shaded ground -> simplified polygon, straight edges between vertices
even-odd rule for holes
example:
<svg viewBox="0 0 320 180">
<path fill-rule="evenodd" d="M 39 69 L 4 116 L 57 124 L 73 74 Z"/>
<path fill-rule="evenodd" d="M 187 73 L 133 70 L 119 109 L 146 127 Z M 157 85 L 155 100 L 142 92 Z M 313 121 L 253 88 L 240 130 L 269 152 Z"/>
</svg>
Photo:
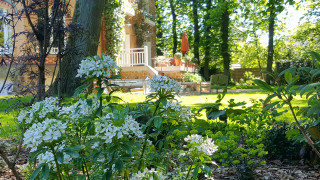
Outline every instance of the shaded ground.
<svg viewBox="0 0 320 180">
<path fill-rule="evenodd" d="M 320 166 L 318 165 L 312 167 L 308 166 L 295 165 L 287 165 L 283 164 L 279 161 L 272 161 L 267 163 L 269 165 L 260 166 L 254 170 L 255 178 L 257 180 L 320 180 Z M 228 179 L 233 180 L 237 179 L 237 173 L 235 168 L 218 167 L 212 169 L 214 176 L 209 179 L 222 180 Z M 10 170 L 6 166 L 4 162 L 0 158 L 0 180 L 14 180 L 15 178 Z M 9 159 L 13 158 L 15 154 L 14 153 L 16 149 L 15 141 L 11 139 L 0 139 L 0 144 L 4 144 L 8 147 L 10 147 L 5 149 L 9 155 Z M 17 162 L 17 167 L 21 170 L 27 163 L 28 152 L 26 149 L 22 149 L 20 157 Z M 199 179 L 207 179 L 203 177 Z"/>
</svg>

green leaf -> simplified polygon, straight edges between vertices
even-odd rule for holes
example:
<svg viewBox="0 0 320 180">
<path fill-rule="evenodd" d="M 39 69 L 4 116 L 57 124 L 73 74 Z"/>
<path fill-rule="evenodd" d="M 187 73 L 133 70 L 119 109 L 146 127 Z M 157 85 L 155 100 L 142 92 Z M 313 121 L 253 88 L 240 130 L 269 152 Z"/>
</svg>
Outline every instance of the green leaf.
<svg viewBox="0 0 320 180">
<path fill-rule="evenodd" d="M 314 83 L 306 85 L 302 88 L 300 92 L 300 96 L 301 96 L 307 92 L 311 90 L 316 90 L 314 88 L 320 85 L 320 82 L 316 83 Z"/>
<path fill-rule="evenodd" d="M 65 150 L 65 153 L 73 157 L 74 158 L 78 158 L 80 156 L 78 152 L 70 150 Z"/>
<path fill-rule="evenodd" d="M 225 114 L 225 110 L 220 110 L 222 111 L 213 111 L 208 114 L 207 118 L 210 119 L 214 120 L 218 118 L 220 116 Z"/>
<path fill-rule="evenodd" d="M 272 94 L 268 96 L 265 100 L 263 104 L 265 105 L 271 101 L 274 97 L 277 97 L 277 94 Z"/>
<path fill-rule="evenodd" d="M 296 67 L 292 67 L 287 69 L 286 69 L 283 71 L 278 75 L 279 77 L 283 75 L 287 72 L 290 72 L 291 74 L 295 74 L 295 73 L 297 69 Z"/>
<path fill-rule="evenodd" d="M 167 99 L 163 98 L 165 99 L 161 99 L 161 104 L 162 102 L 163 106 L 166 106 L 167 104 Z"/>
<path fill-rule="evenodd" d="M 86 99 L 87 105 L 91 107 L 93 103 L 93 100 L 91 99 Z"/>
<path fill-rule="evenodd" d="M 79 95 L 85 91 L 83 90 L 85 90 L 91 86 L 90 84 L 84 84 L 82 85 L 75 90 L 73 97 L 77 97 Z"/>
<path fill-rule="evenodd" d="M 102 110 L 102 106 L 98 106 L 100 107 L 96 110 L 95 115 L 97 116 L 101 114 Z"/>
<path fill-rule="evenodd" d="M 131 146 L 125 143 L 123 143 L 122 145 L 121 143 L 121 148 L 131 155 L 132 157 L 132 150 Z"/>
<path fill-rule="evenodd" d="M 63 163 L 64 161 L 64 156 L 62 152 L 57 152 L 56 155 L 58 162 Z"/>
<path fill-rule="evenodd" d="M 42 179 L 48 179 L 49 177 L 50 168 L 49 168 L 48 164 L 45 164 L 42 169 Z"/>
<path fill-rule="evenodd" d="M 38 175 L 41 169 L 45 164 L 43 164 L 43 163 L 39 165 L 35 171 L 31 174 L 30 179 L 30 180 L 34 180 Z"/>
<path fill-rule="evenodd" d="M 199 171 L 199 165 L 197 165 L 194 170 L 193 173 L 193 179 L 197 179 Z"/>
<path fill-rule="evenodd" d="M 97 94 L 97 99 L 100 99 L 101 95 L 102 96 L 104 89 L 103 88 L 99 88 Z"/>
<path fill-rule="evenodd" d="M 320 62 L 320 54 L 316 53 L 318 52 L 312 51 L 310 53 L 312 57 L 313 60 L 316 61 Z"/>
<path fill-rule="evenodd" d="M 115 162 L 115 167 L 120 173 L 122 171 L 123 167 L 124 166 L 122 161 L 119 159 Z"/>
<path fill-rule="evenodd" d="M 154 118 L 154 126 L 158 129 L 161 127 L 162 123 L 162 117 L 157 116 L 155 117 Z"/>
<path fill-rule="evenodd" d="M 260 74 L 266 74 L 272 77 L 273 78 L 275 78 L 273 73 L 272 73 L 268 71 L 262 70 L 264 71 L 260 71 Z"/>
<path fill-rule="evenodd" d="M 265 107 L 264 106 L 263 111 L 265 111 L 269 110 L 276 105 L 279 104 L 280 101 L 276 101 L 276 102 L 271 103 Z"/>
<path fill-rule="evenodd" d="M 274 92 L 273 88 L 265 82 L 259 79 L 254 79 L 253 81 L 262 89 L 269 92 Z"/>
<path fill-rule="evenodd" d="M 307 115 L 310 116 L 313 114 L 317 113 L 318 114 L 320 110 L 320 104 L 319 103 L 313 106 L 308 110 Z"/>
<path fill-rule="evenodd" d="M 317 70 L 314 70 L 310 73 L 312 74 L 312 78 L 313 80 L 316 76 L 320 75 L 320 70 L 316 69 Z"/>
<path fill-rule="evenodd" d="M 284 76 L 287 83 L 291 83 L 292 81 L 292 74 L 289 72 L 285 72 Z"/>
</svg>

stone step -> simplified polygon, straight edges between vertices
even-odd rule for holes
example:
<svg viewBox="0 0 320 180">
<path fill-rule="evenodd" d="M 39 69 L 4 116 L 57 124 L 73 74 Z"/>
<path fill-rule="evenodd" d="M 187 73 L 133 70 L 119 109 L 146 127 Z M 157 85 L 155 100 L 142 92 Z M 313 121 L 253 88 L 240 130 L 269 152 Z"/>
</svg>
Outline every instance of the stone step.
<svg viewBox="0 0 320 180">
<path fill-rule="evenodd" d="M 129 90 L 131 91 L 129 92 L 143 92 L 143 88 L 133 88 Z"/>
</svg>

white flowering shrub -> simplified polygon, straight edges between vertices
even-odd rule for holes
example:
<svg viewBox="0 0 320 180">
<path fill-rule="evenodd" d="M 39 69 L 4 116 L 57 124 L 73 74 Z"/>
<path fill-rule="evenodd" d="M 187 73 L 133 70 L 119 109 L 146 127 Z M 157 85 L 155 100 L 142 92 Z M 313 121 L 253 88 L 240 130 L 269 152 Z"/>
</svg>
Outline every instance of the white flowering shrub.
<svg viewBox="0 0 320 180">
<path fill-rule="evenodd" d="M 167 104 L 163 106 L 160 110 L 161 114 L 162 112 L 162 117 L 166 117 L 167 118 L 172 120 L 170 121 L 174 124 L 175 124 L 179 123 L 176 121 L 190 121 L 192 118 L 194 114 L 193 112 L 192 114 L 192 109 L 188 107 L 184 106 L 181 105 L 180 102 L 175 102 L 171 100 L 172 101 L 167 102 Z"/>
<path fill-rule="evenodd" d="M 36 102 L 36 103 L 32 105 L 31 109 L 22 110 L 18 117 L 18 122 L 24 125 L 26 125 L 30 126 L 31 124 L 44 121 L 46 118 L 55 117 L 56 114 L 59 113 L 58 98 L 53 97 L 49 97 L 44 100 L 40 102 Z"/>
<path fill-rule="evenodd" d="M 163 171 L 158 170 L 153 169 L 155 168 L 151 168 L 150 170 L 147 168 L 143 169 L 145 170 L 139 171 L 136 173 L 134 173 L 130 179 L 133 180 L 164 180 L 168 177 L 161 172 Z"/>
<path fill-rule="evenodd" d="M 55 119 L 47 119 L 41 123 L 37 123 L 33 124 L 29 129 L 28 128 L 24 134 L 24 144 L 27 148 L 31 148 L 31 152 L 32 152 L 38 149 L 36 148 L 41 145 L 43 143 L 52 143 L 53 141 L 57 141 L 65 132 L 66 127 L 67 129 L 67 124 Z"/>
<path fill-rule="evenodd" d="M 96 55 L 98 56 L 90 57 L 89 57 L 84 60 L 82 60 L 79 66 L 78 73 L 76 77 L 81 77 L 85 76 L 87 78 L 100 78 L 109 77 L 111 76 L 113 72 L 117 72 L 120 69 L 119 66 L 117 66 L 116 62 L 109 56 L 102 55 L 100 56 Z"/>
<path fill-rule="evenodd" d="M 189 144 L 185 147 L 189 148 L 189 151 L 192 155 L 192 153 L 199 154 L 197 153 L 203 154 L 209 156 L 214 155 L 212 154 L 218 150 L 218 146 L 215 145 L 213 140 L 212 139 L 207 137 L 207 138 L 204 139 L 201 135 L 195 134 L 191 134 L 193 135 L 188 135 L 184 140 Z"/>
<path fill-rule="evenodd" d="M 141 140 L 144 136 L 142 132 L 141 133 L 141 128 L 138 122 L 135 121 L 132 117 L 133 116 L 127 115 L 123 120 L 117 121 L 115 121 L 114 114 L 109 112 L 106 116 L 102 117 L 99 121 L 95 122 L 96 127 L 95 132 L 96 130 L 96 136 L 100 136 L 102 138 L 101 139 L 105 140 L 105 143 L 112 143 L 112 142 L 114 138 L 118 140 L 125 137 L 126 138 L 141 138 Z"/>
<path fill-rule="evenodd" d="M 176 81 L 163 76 L 153 76 L 150 86 L 155 93 L 148 95 L 141 109 L 135 109 L 127 105 L 116 104 L 112 97 L 114 90 L 103 96 L 104 88 L 110 85 L 108 80 L 119 77 L 115 74 L 119 68 L 110 57 L 103 55 L 84 59 L 78 71 L 78 77 L 84 77 L 88 83 L 78 88 L 75 93 L 72 103 L 59 105 L 58 99 L 52 97 L 36 103 L 20 113 L 18 120 L 26 129 L 23 138 L 23 145 L 31 151 L 30 164 L 36 168 L 30 177 L 30 179 L 102 179 L 176 179 L 180 177 L 169 172 L 175 163 L 170 157 L 170 152 L 177 148 L 182 151 L 189 149 L 185 153 L 186 157 L 193 160 L 190 166 L 186 165 L 191 163 L 187 160 L 184 165 L 179 165 L 177 173 L 184 177 L 188 178 L 191 169 L 196 169 L 205 164 L 202 160 L 210 160 L 210 156 L 216 151 L 216 147 L 211 139 L 193 135 L 187 137 L 190 133 L 187 124 L 192 124 L 194 120 L 194 114 L 190 108 L 181 105 L 175 98 L 181 90 L 181 85 Z M 96 81 L 95 93 L 83 92 L 92 85 L 92 81 Z M 177 139 L 177 131 L 183 132 Z M 157 166 L 157 170 L 152 168 Z M 186 141 L 187 145 L 183 146 Z"/>
<path fill-rule="evenodd" d="M 157 75 L 156 75 L 151 78 L 150 83 L 151 91 L 159 94 L 168 93 L 173 93 L 173 92 L 177 94 L 178 95 L 181 91 L 181 85 L 176 81 L 165 76 Z"/>
</svg>

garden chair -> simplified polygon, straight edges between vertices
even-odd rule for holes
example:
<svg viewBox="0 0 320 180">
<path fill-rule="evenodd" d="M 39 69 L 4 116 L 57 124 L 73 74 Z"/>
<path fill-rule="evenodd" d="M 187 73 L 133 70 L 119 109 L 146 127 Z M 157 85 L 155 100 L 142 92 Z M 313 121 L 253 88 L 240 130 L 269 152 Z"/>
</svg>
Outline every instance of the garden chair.
<svg viewBox="0 0 320 180">
<path fill-rule="evenodd" d="M 218 93 L 218 89 L 223 89 L 225 88 L 227 92 L 228 81 L 229 83 L 229 77 L 225 75 L 221 74 L 217 74 L 215 75 L 211 75 L 210 78 L 210 84 L 209 91 L 211 94 L 211 89 L 216 89 L 217 94 Z"/>
</svg>

